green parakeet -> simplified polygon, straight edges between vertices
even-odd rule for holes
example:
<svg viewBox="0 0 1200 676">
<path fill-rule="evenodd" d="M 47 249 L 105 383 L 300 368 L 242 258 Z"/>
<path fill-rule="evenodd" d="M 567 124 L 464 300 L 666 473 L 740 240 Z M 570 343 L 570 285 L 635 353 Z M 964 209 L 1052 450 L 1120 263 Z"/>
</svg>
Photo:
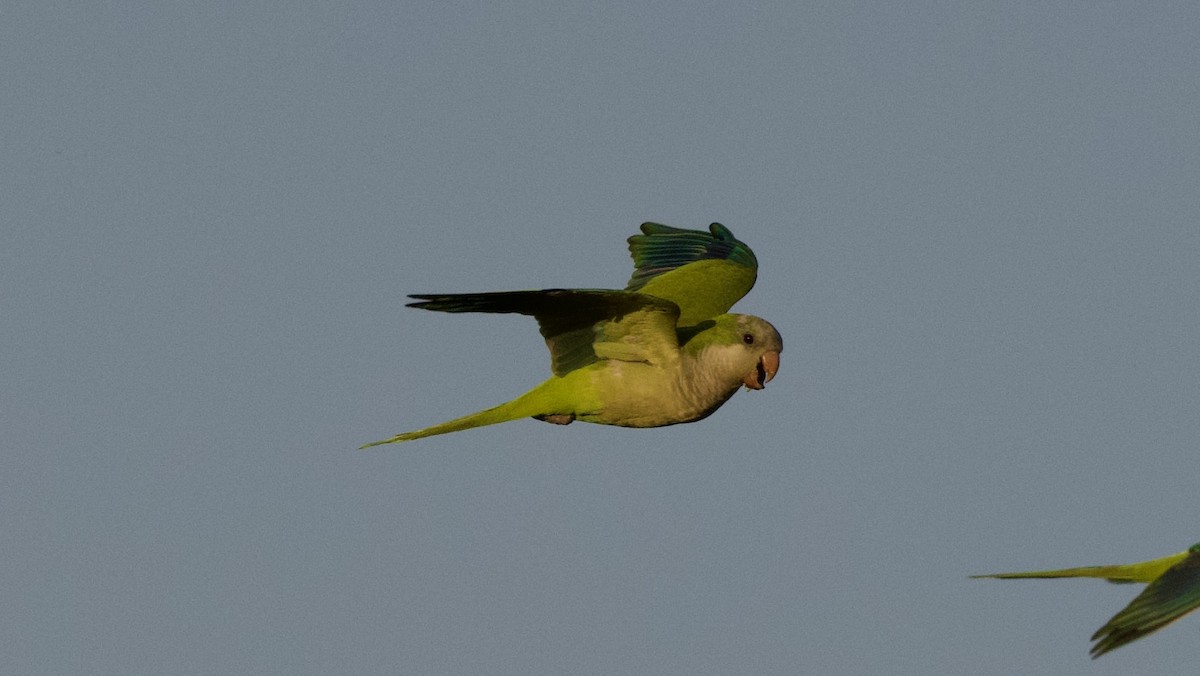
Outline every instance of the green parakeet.
<svg viewBox="0 0 1200 676">
<path fill-rule="evenodd" d="M 1087 577 L 1101 578 L 1116 583 L 1149 583 L 1147 587 L 1128 605 L 1114 616 L 1090 638 L 1097 643 L 1091 648 L 1090 655 L 1094 658 L 1156 631 L 1179 619 L 1200 606 L 1200 542 L 1187 550 L 1157 559 L 1124 565 L 1094 566 L 1063 569 L 971 576 L 977 578 L 1042 578 Z"/>
<path fill-rule="evenodd" d="M 772 324 L 755 316 L 727 313 L 731 306 L 751 289 L 757 277 L 757 260 L 751 249 L 720 224 L 713 222 L 708 232 L 681 229 L 653 223 L 643 223 L 640 234 L 628 239 L 635 270 L 625 290 L 563 289 L 436 295 L 416 294 L 410 307 L 446 312 L 518 313 L 535 317 L 551 356 L 552 377 L 518 398 L 483 411 L 365 445 L 370 446 L 406 441 L 528 417 L 564 425 L 576 420 L 629 427 L 654 427 L 697 421 L 711 414 L 742 386 L 760 390 L 777 373 L 783 340 Z"/>
</svg>

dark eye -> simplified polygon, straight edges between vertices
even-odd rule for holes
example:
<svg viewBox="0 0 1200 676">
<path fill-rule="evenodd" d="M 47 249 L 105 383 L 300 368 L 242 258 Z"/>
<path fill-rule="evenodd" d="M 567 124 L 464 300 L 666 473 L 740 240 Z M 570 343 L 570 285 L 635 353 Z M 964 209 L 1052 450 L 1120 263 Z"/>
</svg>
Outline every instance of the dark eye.
<svg viewBox="0 0 1200 676">
<path fill-rule="evenodd" d="M 742 338 L 744 344 L 748 345 L 752 345 L 754 342 L 754 336 L 749 333 L 745 333 Z"/>
</svg>

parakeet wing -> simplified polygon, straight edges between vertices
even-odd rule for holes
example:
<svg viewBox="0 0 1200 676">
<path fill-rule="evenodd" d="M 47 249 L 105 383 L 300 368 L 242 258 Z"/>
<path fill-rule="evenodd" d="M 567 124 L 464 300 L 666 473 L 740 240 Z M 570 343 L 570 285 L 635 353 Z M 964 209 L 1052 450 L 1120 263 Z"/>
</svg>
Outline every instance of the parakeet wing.
<svg viewBox="0 0 1200 676">
<path fill-rule="evenodd" d="M 675 328 L 680 310 L 673 302 L 645 294 L 611 290 L 583 290 L 549 289 L 548 290 L 409 296 L 419 301 L 408 306 L 446 312 L 516 313 L 534 316 L 551 354 L 551 370 L 557 376 L 603 359 L 661 364 L 678 358 L 679 344 Z"/>
<path fill-rule="evenodd" d="M 726 312 L 752 288 L 756 279 L 758 263 L 754 254 L 748 246 L 735 238 L 729 229 L 718 223 L 710 224 L 710 232 L 682 229 L 649 222 L 641 225 L 642 235 L 631 236 L 628 241 L 635 269 L 626 289 L 669 300 L 680 307 L 679 326 L 690 326 Z"/>
<path fill-rule="evenodd" d="M 1200 606 L 1200 543 L 1192 547 L 1184 559 L 1170 568 L 1150 584 L 1127 606 L 1112 618 L 1092 636 L 1092 641 L 1098 641 L 1091 650 L 1092 657 L 1096 657 L 1160 629 L 1180 618 Z"/>
</svg>

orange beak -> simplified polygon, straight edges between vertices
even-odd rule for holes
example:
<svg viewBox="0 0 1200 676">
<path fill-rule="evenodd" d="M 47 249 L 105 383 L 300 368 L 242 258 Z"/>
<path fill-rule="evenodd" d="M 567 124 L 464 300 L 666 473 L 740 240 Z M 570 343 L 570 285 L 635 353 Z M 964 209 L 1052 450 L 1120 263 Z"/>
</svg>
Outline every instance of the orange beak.
<svg viewBox="0 0 1200 676">
<path fill-rule="evenodd" d="M 780 353 L 775 351 L 770 351 L 763 354 L 758 363 L 754 371 L 746 375 L 743 381 L 747 389 L 756 390 L 764 389 L 766 383 L 770 381 L 775 375 L 779 368 L 780 360 Z"/>
</svg>

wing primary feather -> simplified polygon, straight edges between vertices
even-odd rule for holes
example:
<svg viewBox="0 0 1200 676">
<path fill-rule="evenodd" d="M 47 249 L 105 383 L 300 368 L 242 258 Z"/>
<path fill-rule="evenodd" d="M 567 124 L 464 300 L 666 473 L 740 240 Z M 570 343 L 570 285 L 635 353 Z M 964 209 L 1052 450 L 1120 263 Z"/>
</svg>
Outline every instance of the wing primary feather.
<svg viewBox="0 0 1200 676">
<path fill-rule="evenodd" d="M 593 289 L 587 290 L 545 289 L 547 290 L 456 294 L 414 294 L 409 297 L 417 300 L 409 307 L 446 312 L 517 313 L 534 317 L 550 351 L 552 373 L 560 375 L 598 360 L 596 341 L 602 339 L 610 343 L 630 342 L 640 344 L 634 351 L 640 354 L 651 354 L 648 345 L 659 345 L 661 350 L 678 350 L 678 340 L 675 329 L 680 310 L 676 304 L 668 300 L 635 292 Z M 624 321 L 630 316 L 643 333 L 633 337 L 626 335 L 631 327 Z"/>
<path fill-rule="evenodd" d="M 516 313 L 535 317 L 541 323 L 573 325 L 617 317 L 651 306 L 667 311 L 677 311 L 675 304 L 663 299 L 632 292 L 596 289 L 547 289 L 542 290 L 456 294 L 415 294 L 408 296 L 417 301 L 406 305 L 414 308 L 453 313 L 477 312 L 490 313 Z"/>
</svg>

